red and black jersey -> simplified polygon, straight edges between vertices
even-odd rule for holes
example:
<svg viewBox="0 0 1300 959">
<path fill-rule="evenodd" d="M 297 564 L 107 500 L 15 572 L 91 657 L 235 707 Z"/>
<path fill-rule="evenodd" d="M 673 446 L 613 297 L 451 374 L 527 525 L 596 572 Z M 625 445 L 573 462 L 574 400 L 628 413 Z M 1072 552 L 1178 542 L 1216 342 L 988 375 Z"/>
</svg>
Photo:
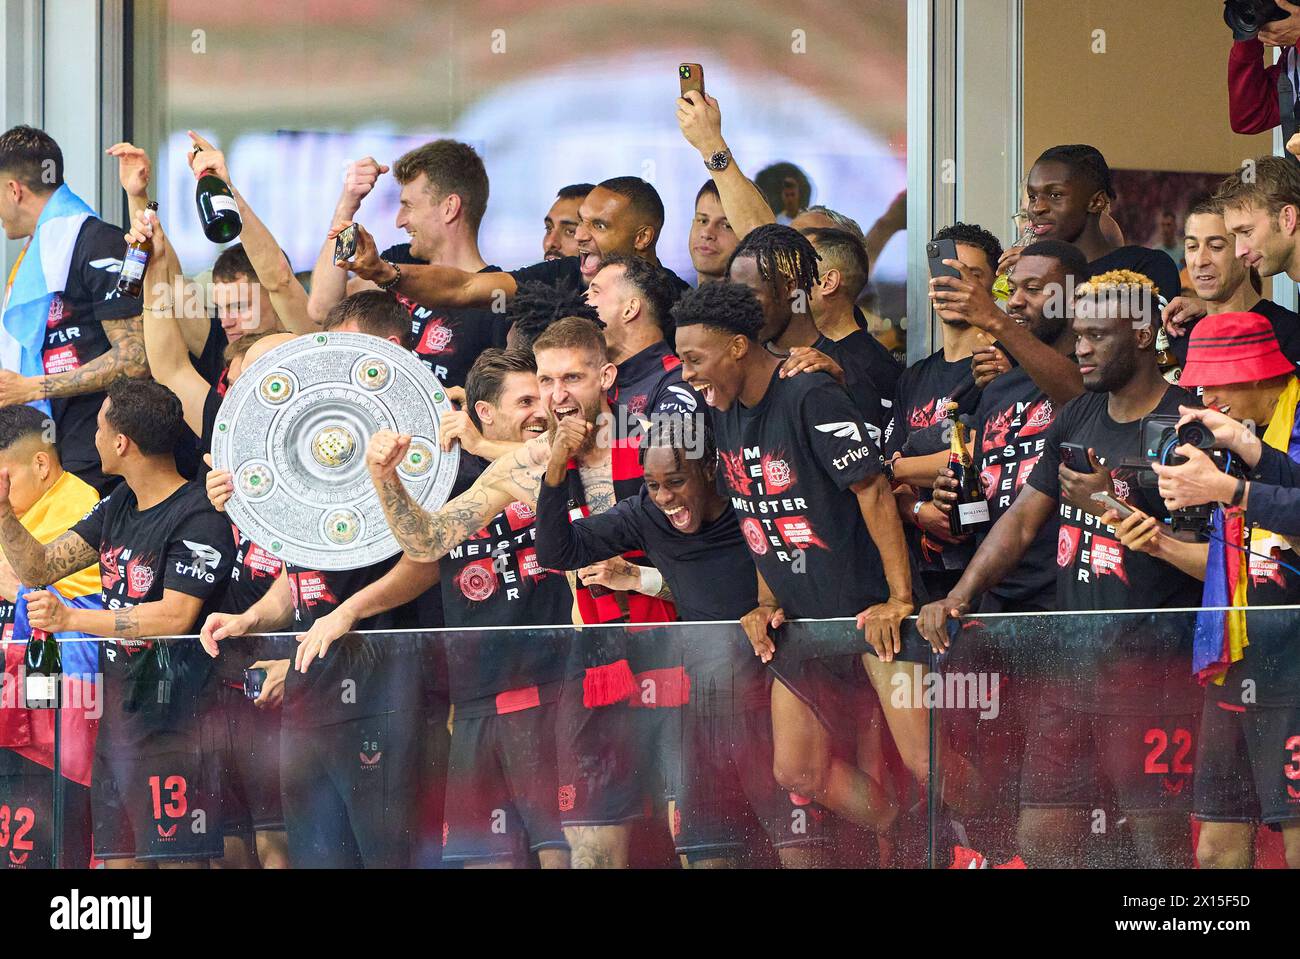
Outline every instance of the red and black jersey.
<svg viewBox="0 0 1300 959">
<path fill-rule="evenodd" d="M 571 623 L 573 597 L 564 573 L 543 568 L 536 559 L 535 509 L 523 502 L 513 502 L 482 529 L 439 560 L 441 593 L 448 630 L 509 626 L 555 626 L 565 628 L 546 640 L 533 635 L 525 643 L 511 630 L 447 633 L 447 662 L 451 702 L 486 706 L 487 713 L 495 712 L 498 694 L 551 684 L 562 678 L 568 627 Z M 520 696 L 511 699 L 512 711 L 518 708 Z M 462 451 L 462 459 L 478 460 Z M 475 714 L 461 709 L 457 715 Z M 545 701 L 539 691 L 537 702 Z"/>
<path fill-rule="evenodd" d="M 974 415 L 976 432 L 972 454 L 989 507 L 991 521 L 978 534 L 981 542 L 996 521 L 1010 508 L 1046 447 L 1048 430 L 1055 418 L 1053 403 L 1022 367 L 1016 367 L 992 380 L 984 389 Z M 1038 533 L 1016 568 L 988 591 L 1006 600 L 1047 609 L 1056 609 L 1056 573 L 1054 560 L 1059 526 L 1054 516 Z"/>
<path fill-rule="evenodd" d="M 481 308 L 426 307 L 400 294 L 396 297 L 411 314 L 415 353 L 445 387 L 464 385 L 470 368 L 485 349 L 505 346 L 509 325 L 502 314 Z M 382 257 L 390 262 L 401 264 L 424 264 L 428 262 L 411 256 L 409 244 L 400 244 L 385 251 Z M 501 272 L 500 267 L 488 265 L 478 272 L 484 273 Z"/>
<path fill-rule="evenodd" d="M 714 410 L 713 421 L 719 455 L 718 489 L 733 505 L 755 563 L 790 619 L 851 616 L 889 597 L 880 554 L 864 523 L 856 496 L 849 487 L 881 473 L 880 454 L 848 393 L 825 373 L 808 373 L 783 380 L 776 367 L 762 400 L 748 409 L 737 399 L 727 411 Z"/>
<path fill-rule="evenodd" d="M 43 353 L 44 373 L 57 374 L 75 371 L 108 351 L 110 345 L 102 323 L 139 316 L 142 309 L 140 297 L 125 297 L 117 292 L 116 285 L 126 246 L 123 229 L 91 216 L 85 220 L 76 241 L 65 289 L 50 301 Z M 75 473 L 100 463 L 94 444 L 97 414 L 105 396 L 102 392 L 51 399 L 51 412 L 55 423 L 57 443 L 63 467 Z"/>
<path fill-rule="evenodd" d="M 608 395 L 611 406 L 625 408 L 631 416 L 653 420 L 656 415 L 676 413 L 690 415 L 702 408 L 701 397 L 682 380 L 681 361 L 663 340 L 646 348 L 618 365 L 616 380 Z"/>
<path fill-rule="evenodd" d="M 1111 474 L 1116 497 L 1163 521 L 1169 514 L 1156 489 L 1139 482 L 1143 462 L 1140 420 L 1117 422 L 1108 413 L 1109 394 L 1086 392 L 1063 406 L 1048 431 L 1043 450 L 1027 483 L 1058 502 L 1057 579 L 1057 608 L 1064 610 L 1139 610 L 1169 608 L 1194 608 L 1201 605 L 1202 583 L 1163 561 L 1123 546 L 1114 528 L 1103 524 L 1099 517 L 1070 505 L 1059 496 L 1060 443 L 1069 442 L 1094 449 Z M 1081 617 L 1070 632 L 1095 660 L 1095 682 L 1073 684 L 1082 708 L 1105 714 L 1160 710 L 1168 697 L 1191 692 L 1191 627 L 1178 616 L 1152 614 L 1146 617 Z M 1178 416 L 1179 405 L 1199 406 L 1197 399 L 1185 389 L 1170 385 L 1152 414 Z"/>
<path fill-rule="evenodd" d="M 584 704 L 591 707 L 627 700 L 634 691 L 632 668 L 629 664 L 629 646 L 624 629 L 585 630 L 574 635 L 570 646 L 567 675 L 584 677 Z M 662 623 L 676 621 L 677 613 L 674 603 L 635 592 L 622 593 L 628 611 L 625 615 L 615 594 L 604 588 L 591 589 L 579 583 L 574 590 L 580 616 L 584 623 Z M 639 436 L 614 436 L 610 451 L 613 484 L 616 502 L 639 495 L 644 483 L 642 468 L 638 456 Z M 571 520 L 587 516 L 590 512 L 577 463 L 570 460 L 567 478 L 566 507 Z M 625 559 L 642 566 L 652 565 L 642 550 L 623 553 Z"/>
<path fill-rule="evenodd" d="M 941 422 L 946 417 L 946 407 L 952 397 L 958 396 L 958 413 L 970 413 L 979 399 L 979 392 L 975 390 L 970 358 L 947 362 L 942 349 L 907 368 L 900 378 L 892 407 L 892 418 L 885 430 L 883 441 L 886 456 L 892 457 L 895 452 L 910 453 L 905 447 L 911 435 Z M 909 546 L 923 571 L 958 570 L 965 568 L 974 552 L 974 541 L 965 540 L 958 544 L 945 543 L 921 534 L 913 524 L 904 524 Z M 933 495 L 929 489 L 917 489 L 919 500 L 926 501 Z"/>
<path fill-rule="evenodd" d="M 1243 658 L 1229 668 L 1222 685 L 1210 684 L 1205 687 L 1213 697 L 1221 701 L 1242 703 L 1243 693 L 1249 692 L 1253 705 L 1294 707 L 1300 700 L 1300 660 L 1294 614 L 1286 611 L 1256 609 L 1267 606 L 1293 606 L 1300 602 L 1300 575 L 1286 566 L 1300 567 L 1295 551 L 1279 536 L 1262 543 L 1257 541 L 1249 546 L 1257 552 L 1243 558 L 1247 563 L 1247 606 L 1258 611 L 1246 615 L 1248 642 Z M 1223 549 L 1218 543 L 1210 543 L 1210 549 Z"/>
<path fill-rule="evenodd" d="M 174 635 L 189 633 L 218 607 L 217 601 L 224 594 L 235 548 L 229 522 L 212 508 L 201 485 L 188 482 L 156 505 L 142 511 L 131 488 L 123 482 L 71 529 L 98 551 L 104 609 L 122 609 L 163 600 L 165 590 L 174 590 L 204 601 L 194 623 L 178 624 Z M 194 641 L 163 645 L 150 640 L 107 639 L 100 643 L 100 667 L 105 677 L 104 713 L 100 727 L 100 738 L 109 742 L 140 742 L 155 733 L 184 727 L 198 712 L 201 696 L 209 689 L 212 661 Z"/>
</svg>

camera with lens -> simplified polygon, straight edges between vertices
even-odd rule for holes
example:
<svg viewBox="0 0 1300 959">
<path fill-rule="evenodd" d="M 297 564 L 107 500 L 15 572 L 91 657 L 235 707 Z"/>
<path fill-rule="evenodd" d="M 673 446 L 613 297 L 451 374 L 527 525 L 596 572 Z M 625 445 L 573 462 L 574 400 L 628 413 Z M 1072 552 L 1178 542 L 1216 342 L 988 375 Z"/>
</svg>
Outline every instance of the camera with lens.
<svg viewBox="0 0 1300 959">
<path fill-rule="evenodd" d="M 1272 0 L 1225 0 L 1224 21 L 1232 29 L 1235 39 L 1253 39 L 1264 25 L 1270 22 L 1286 19 L 1289 15 Z"/>
<path fill-rule="evenodd" d="M 1170 466 L 1178 466 L 1188 462 L 1188 458 L 1174 451 L 1180 446 L 1187 445 L 1202 450 L 1221 471 L 1234 475 L 1244 475 L 1235 457 L 1223 450 L 1215 448 L 1213 432 L 1199 421 L 1191 421 L 1179 426 L 1179 416 L 1151 415 L 1141 419 L 1141 435 L 1144 457 L 1147 462 Z M 1216 504 L 1209 503 L 1170 511 L 1171 528 L 1174 532 L 1191 531 L 1203 534 L 1208 533 Z M 1139 477 L 1139 485 L 1152 489 L 1158 485 L 1158 478 L 1153 470 L 1144 470 Z"/>
</svg>

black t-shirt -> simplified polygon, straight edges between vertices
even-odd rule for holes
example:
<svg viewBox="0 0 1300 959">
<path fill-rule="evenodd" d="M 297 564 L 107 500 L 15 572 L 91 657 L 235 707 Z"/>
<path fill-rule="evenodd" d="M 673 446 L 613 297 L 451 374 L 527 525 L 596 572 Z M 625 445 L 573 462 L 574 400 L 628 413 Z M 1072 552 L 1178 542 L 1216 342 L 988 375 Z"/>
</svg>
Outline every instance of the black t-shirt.
<svg viewBox="0 0 1300 959">
<path fill-rule="evenodd" d="M 1163 250 L 1156 250 L 1134 245 L 1120 247 L 1088 264 L 1091 277 L 1113 270 L 1125 269 L 1140 273 L 1153 281 L 1157 288 L 1162 307 L 1181 293 L 1181 282 L 1177 265 Z"/>
<path fill-rule="evenodd" d="M 191 354 L 191 363 L 194 368 L 213 389 L 217 388 L 226 369 L 224 351 L 229 342 L 218 318 L 214 315 L 210 319 L 210 329 L 201 354 L 196 357 Z"/>
<path fill-rule="evenodd" d="M 975 387 L 970 358 L 949 362 L 941 349 L 903 371 L 892 408 L 893 417 L 885 432 L 884 442 L 886 455 L 892 457 L 895 452 L 913 453 L 905 447 L 910 435 L 944 421 L 949 399 L 958 395 L 958 414 L 972 412 L 981 395 Z M 973 555 L 975 544 L 969 539 L 957 544 L 949 544 L 926 537 L 923 545 L 921 532 L 909 522 L 904 527 L 910 549 L 924 571 L 964 569 Z M 927 501 L 932 498 L 932 491 L 923 488 L 917 490 L 918 500 Z"/>
<path fill-rule="evenodd" d="M 681 361 L 671 350 L 666 342 L 661 341 L 646 348 L 618 365 L 615 383 L 609 393 L 610 404 L 625 407 L 632 416 L 652 419 L 657 414 L 693 414 L 703 407 L 700 396 L 683 381 L 681 373 Z"/>
<path fill-rule="evenodd" d="M 753 562 L 734 509 L 728 504 L 719 517 L 689 536 L 675 529 L 644 488 L 638 496 L 617 502 L 610 510 L 570 522 L 566 508 L 566 490 L 543 483 L 538 504 L 538 554 L 542 561 L 557 568 L 575 569 L 634 550 L 643 550 L 671 590 L 681 620 L 701 622 L 735 622 L 757 606 L 757 584 Z M 762 671 L 747 640 L 740 633 L 726 639 L 714 632 L 696 637 L 690 629 L 674 631 L 677 642 L 665 644 L 662 635 L 650 641 L 666 648 L 658 650 L 660 667 L 681 664 L 690 678 L 692 690 L 710 690 L 707 702 L 734 705 L 734 695 L 762 697 L 765 688 Z M 643 649 L 637 660 L 648 660 Z"/>
<path fill-rule="evenodd" d="M 539 262 L 532 265 L 509 271 L 519 286 L 527 282 L 540 282 L 558 289 L 565 288 L 577 292 L 583 291 L 586 286 L 581 274 L 579 256 L 568 256 Z M 674 302 L 692 287 L 684 281 L 672 271 L 661 265 L 674 290 L 673 297 Z"/>
<path fill-rule="evenodd" d="M 76 241 L 65 290 L 51 301 L 43 352 L 44 372 L 49 375 L 77 370 L 109 350 L 110 344 L 101 324 L 139 316 L 142 309 L 140 297 L 123 297 L 116 292 L 118 274 L 126 247 L 124 230 L 92 216 L 85 221 Z M 100 392 L 51 400 L 51 411 L 55 423 L 58 448 L 64 468 L 77 472 L 100 463 L 94 444 L 96 417 L 105 395 Z"/>
<path fill-rule="evenodd" d="M 776 367 L 764 397 L 750 410 L 737 399 L 727 411 L 712 410 L 719 458 L 718 488 L 731 501 L 755 563 L 790 618 L 822 618 L 851 616 L 889 597 L 878 549 L 868 533 L 851 486 L 881 472 L 880 456 L 847 392 L 825 373 L 808 373 L 782 380 Z"/>
<path fill-rule="evenodd" d="M 1048 430 L 1045 447 L 1028 481 L 1030 485 L 1058 502 L 1057 603 L 1061 611 L 1184 608 L 1201 606 L 1202 584 L 1169 564 L 1139 551 L 1126 550 L 1111 526 L 1059 499 L 1060 443 L 1071 442 L 1093 449 L 1111 471 L 1116 497 L 1163 521 L 1169 514 L 1155 487 L 1142 484 L 1141 422 L 1116 423 L 1108 413 L 1109 393 L 1086 393 L 1065 404 Z M 1181 616 L 1152 614 L 1144 617 L 1079 617 L 1069 630 L 1096 660 L 1095 688 L 1085 680 L 1072 685 L 1083 707 L 1099 712 L 1161 712 L 1192 692 L 1190 657 L 1192 632 Z M 1177 416 L 1179 405 L 1199 406 L 1195 396 L 1177 386 L 1169 386 L 1153 414 Z"/>
<path fill-rule="evenodd" d="M 225 590 L 235 549 L 229 522 L 212 508 L 201 485 L 189 482 L 149 509 L 139 510 L 134 492 L 123 482 L 71 529 L 100 553 L 101 593 L 105 609 L 120 609 L 160 601 L 168 588 L 202 599 L 204 603 L 194 623 L 178 624 L 176 635 L 190 633 L 216 608 Z M 106 639 L 100 643 L 100 667 L 107 684 L 100 734 L 115 742 L 140 742 L 152 734 L 183 729 L 196 717 L 211 678 L 212 661 L 192 639 L 167 645 L 156 641 Z"/>
<path fill-rule="evenodd" d="M 484 349 L 505 347 L 509 324 L 502 315 L 483 308 L 427 307 L 399 294 L 398 299 L 411 313 L 414 351 L 445 387 L 464 386 L 470 368 Z M 411 256 L 409 244 L 400 244 L 385 251 L 382 255 L 387 261 L 402 264 L 427 265 L 427 261 Z M 484 273 L 501 273 L 500 267 L 489 265 L 478 272 Z"/>
<path fill-rule="evenodd" d="M 1260 299 L 1249 311 L 1263 316 L 1269 320 L 1282 353 L 1300 369 L 1300 315 L 1268 299 Z M 1190 324 L 1181 337 L 1170 338 L 1170 349 L 1178 359 L 1180 366 L 1186 365 L 1191 333 L 1197 324 Z"/>
<path fill-rule="evenodd" d="M 390 712 L 414 709 L 431 683 L 423 653 L 434 654 L 433 640 L 414 647 L 396 642 L 393 637 L 378 635 L 343 639 L 332 646 L 323 660 L 315 661 L 304 675 L 291 668 L 285 684 L 284 721 L 299 727 L 322 726 Z M 294 613 L 293 632 L 303 633 L 346 600 L 387 573 L 398 562 L 395 557 L 372 566 L 342 571 L 314 571 L 290 563 L 286 565 Z M 405 607 L 358 622 L 355 630 L 380 630 L 408 625 L 400 621 Z"/>
<path fill-rule="evenodd" d="M 537 559 L 535 513 L 527 503 L 513 502 L 482 529 L 439 560 L 441 593 L 447 628 L 454 630 L 507 626 L 571 626 L 573 597 L 564 573 L 543 567 Z M 553 682 L 562 679 L 566 649 L 563 632 L 549 638 L 533 637 L 524 644 L 509 630 L 486 630 L 478 633 L 447 633 L 447 660 L 451 699 L 455 704 L 481 701 L 507 691 Z M 480 471 L 488 462 L 462 452 L 461 460 L 475 460 Z"/>
<path fill-rule="evenodd" d="M 982 541 L 993 524 L 1010 508 L 1045 448 L 1047 431 L 1055 416 L 1052 400 L 1043 393 L 1024 369 L 1018 366 L 994 379 L 984 388 L 975 413 L 976 432 L 972 454 L 980 473 L 981 486 L 989 503 L 990 523 L 983 527 L 978 537 Z M 989 591 L 1009 601 L 1055 609 L 1056 575 L 1054 560 L 1058 534 L 1058 524 L 1054 516 L 1038 533 L 1018 567 Z"/>
<path fill-rule="evenodd" d="M 901 369 L 889 354 L 884 350 L 886 361 L 893 369 L 885 368 L 877 351 L 884 349 L 869 332 L 859 330 L 838 341 L 832 341 L 824 337 L 815 345 L 838 363 L 844 370 L 847 388 L 871 430 L 873 439 L 879 443 L 891 417 L 893 399 Z"/>
<path fill-rule="evenodd" d="M 1224 702 L 1243 704 L 1243 694 L 1250 689 L 1249 703 L 1260 706 L 1300 706 L 1300 658 L 1294 614 L 1283 610 L 1259 610 L 1246 616 L 1248 643 L 1242 659 L 1230 667 L 1222 685 L 1210 684 L 1206 687 L 1213 699 Z M 1280 563 L 1300 568 L 1295 551 L 1277 540 L 1264 547 L 1267 555 L 1248 555 L 1247 605 L 1252 608 L 1268 606 L 1293 606 L 1300 602 L 1300 575 Z M 1210 550 L 1223 550 L 1221 545 L 1210 542 Z M 1251 548 L 1258 552 L 1261 544 L 1256 543 Z"/>
</svg>

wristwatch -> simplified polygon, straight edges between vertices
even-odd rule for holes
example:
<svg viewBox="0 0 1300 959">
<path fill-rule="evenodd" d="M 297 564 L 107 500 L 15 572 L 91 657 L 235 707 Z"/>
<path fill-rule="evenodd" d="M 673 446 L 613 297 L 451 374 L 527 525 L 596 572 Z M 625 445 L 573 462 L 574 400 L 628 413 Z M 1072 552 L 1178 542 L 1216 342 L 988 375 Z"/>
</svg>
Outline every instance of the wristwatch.
<svg viewBox="0 0 1300 959">
<path fill-rule="evenodd" d="M 392 267 L 395 271 L 393 277 L 387 281 L 377 282 L 377 286 L 382 290 L 386 292 L 392 290 L 401 279 L 401 272 L 399 266 L 384 259 L 383 262 Z"/>
<path fill-rule="evenodd" d="M 712 171 L 716 172 L 725 170 L 731 161 L 731 156 L 728 150 L 720 150 L 713 153 L 704 161 L 707 168 Z"/>
</svg>

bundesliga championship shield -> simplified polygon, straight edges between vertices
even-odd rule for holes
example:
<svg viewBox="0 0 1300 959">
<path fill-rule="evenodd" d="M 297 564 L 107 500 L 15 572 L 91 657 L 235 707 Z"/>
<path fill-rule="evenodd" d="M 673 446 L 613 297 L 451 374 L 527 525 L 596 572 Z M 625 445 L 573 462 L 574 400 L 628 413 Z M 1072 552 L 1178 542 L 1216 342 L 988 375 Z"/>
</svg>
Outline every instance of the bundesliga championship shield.
<svg viewBox="0 0 1300 959">
<path fill-rule="evenodd" d="M 232 521 L 254 542 L 282 560 L 312 569 L 333 571 L 366 567 L 393 556 L 400 548 L 388 525 L 365 463 L 365 451 L 372 435 L 383 428 L 414 437 L 398 473 L 415 501 L 429 511 L 445 504 L 457 474 L 459 446 L 444 454 L 439 445 L 439 417 L 453 409 L 440 382 L 414 355 L 379 337 L 354 333 L 316 333 L 299 337 L 272 350 L 245 369 L 225 397 L 215 421 L 212 445 L 213 468 L 231 471 L 235 491 L 225 507 Z"/>
</svg>

